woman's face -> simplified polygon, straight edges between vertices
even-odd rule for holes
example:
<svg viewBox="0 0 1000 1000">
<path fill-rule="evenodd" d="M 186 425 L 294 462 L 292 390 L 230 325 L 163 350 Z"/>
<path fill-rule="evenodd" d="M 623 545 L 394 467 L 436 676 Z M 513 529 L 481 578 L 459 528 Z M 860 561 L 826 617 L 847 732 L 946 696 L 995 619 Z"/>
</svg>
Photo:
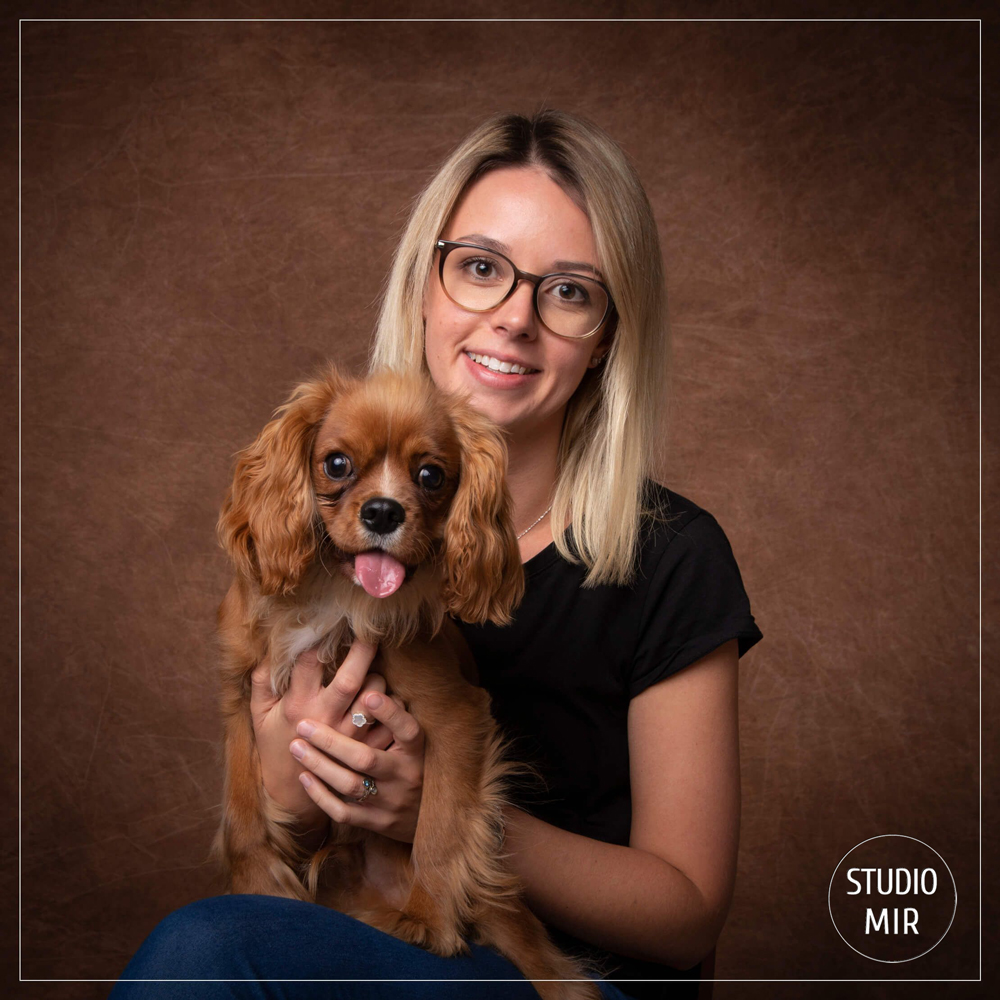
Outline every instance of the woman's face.
<svg viewBox="0 0 1000 1000">
<path fill-rule="evenodd" d="M 542 324 L 533 307 L 533 284 L 523 280 L 509 299 L 488 313 L 469 311 L 454 303 L 442 289 L 436 260 L 423 301 L 426 359 L 433 381 L 444 391 L 468 394 L 474 408 L 509 430 L 519 433 L 538 431 L 550 424 L 560 426 L 566 403 L 578 387 L 593 357 L 602 357 L 601 333 L 579 341 L 556 336 Z M 513 167 L 494 170 L 475 182 L 458 204 L 441 239 L 480 244 L 492 239 L 510 249 L 499 248 L 520 270 L 539 275 L 568 270 L 587 275 L 598 266 L 593 232 L 586 214 L 544 171 L 533 167 Z M 472 359 L 472 354 L 513 362 L 534 371 L 524 374 L 495 372 Z"/>
</svg>

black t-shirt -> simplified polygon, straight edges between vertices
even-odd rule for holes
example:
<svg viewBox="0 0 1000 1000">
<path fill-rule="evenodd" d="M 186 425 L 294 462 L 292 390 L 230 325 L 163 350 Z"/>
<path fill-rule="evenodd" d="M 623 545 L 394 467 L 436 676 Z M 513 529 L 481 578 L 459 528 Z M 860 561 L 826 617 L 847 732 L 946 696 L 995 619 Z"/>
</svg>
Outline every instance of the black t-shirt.
<svg viewBox="0 0 1000 1000">
<path fill-rule="evenodd" d="M 633 585 L 580 588 L 587 567 L 566 562 L 552 543 L 525 563 L 526 593 L 509 626 L 457 624 L 472 649 L 483 687 L 491 694 L 494 716 L 512 742 L 512 757 L 535 764 L 547 786 L 527 784 L 514 788 L 514 802 L 548 823 L 591 838 L 619 845 L 629 844 L 631 813 L 627 717 L 630 699 L 736 637 L 741 656 L 763 637 L 756 625 L 729 542 L 717 521 L 694 503 L 650 480 L 647 493 L 667 520 L 644 519 L 640 540 L 638 571 Z M 685 971 L 609 954 L 551 928 L 554 939 L 569 951 L 602 960 L 612 981 L 631 979 L 698 979 L 701 966 Z M 622 991 L 638 999 L 696 995 L 697 986 L 619 982 Z M 570 529 L 567 541 L 576 554 Z"/>
</svg>

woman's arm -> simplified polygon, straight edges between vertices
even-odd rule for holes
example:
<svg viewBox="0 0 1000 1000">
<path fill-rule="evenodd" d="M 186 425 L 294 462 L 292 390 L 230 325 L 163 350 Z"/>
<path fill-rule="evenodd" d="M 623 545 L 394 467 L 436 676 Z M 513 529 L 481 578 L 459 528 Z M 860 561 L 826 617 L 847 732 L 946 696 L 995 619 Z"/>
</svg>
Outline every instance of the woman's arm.
<svg viewBox="0 0 1000 1000">
<path fill-rule="evenodd" d="M 737 697 L 738 653 L 735 638 L 675 675 L 657 683 L 632 700 L 628 717 L 632 805 L 630 847 L 611 845 L 561 830 L 512 807 L 505 814 L 511 864 L 525 884 L 528 903 L 540 917 L 580 938 L 618 954 L 650 960 L 683 970 L 696 965 L 714 946 L 729 910 L 735 878 L 740 821 L 740 786 Z"/>
</svg>

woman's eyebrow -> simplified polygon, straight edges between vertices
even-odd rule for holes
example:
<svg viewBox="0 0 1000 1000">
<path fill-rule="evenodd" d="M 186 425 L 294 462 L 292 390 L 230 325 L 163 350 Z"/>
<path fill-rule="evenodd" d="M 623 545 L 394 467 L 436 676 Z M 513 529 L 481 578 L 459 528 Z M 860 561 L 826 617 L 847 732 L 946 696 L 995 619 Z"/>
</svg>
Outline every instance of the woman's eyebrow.
<svg viewBox="0 0 1000 1000">
<path fill-rule="evenodd" d="M 503 242 L 479 233 L 473 233 L 458 238 L 453 242 L 474 242 L 507 256 L 511 256 L 512 252 L 511 248 Z"/>
<path fill-rule="evenodd" d="M 455 239 L 454 242 L 473 242 L 493 250 L 508 257 L 512 257 L 512 250 L 508 245 L 500 241 L 480 233 L 472 233 Z M 558 271 L 569 270 L 576 271 L 583 270 L 594 274 L 599 280 L 604 281 L 603 276 L 600 270 L 589 263 L 576 261 L 557 260 L 552 263 Z"/>
<path fill-rule="evenodd" d="M 603 282 L 603 274 L 599 269 L 588 263 L 574 261 L 556 260 L 553 265 L 560 271 L 567 270 L 576 272 L 581 270 L 590 272 Z"/>
</svg>

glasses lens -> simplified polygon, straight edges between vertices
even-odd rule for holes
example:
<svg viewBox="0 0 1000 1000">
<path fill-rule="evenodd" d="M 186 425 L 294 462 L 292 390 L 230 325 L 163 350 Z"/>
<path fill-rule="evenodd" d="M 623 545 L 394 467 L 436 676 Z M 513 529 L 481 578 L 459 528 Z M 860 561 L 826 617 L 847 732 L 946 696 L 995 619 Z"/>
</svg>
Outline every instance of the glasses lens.
<svg viewBox="0 0 1000 1000">
<path fill-rule="evenodd" d="M 512 286 L 514 277 L 511 265 L 504 258 L 480 248 L 458 246 L 452 249 L 445 258 L 443 272 L 443 281 L 446 292 L 455 302 L 465 308 L 476 311 L 490 310 L 499 304 Z"/>
<path fill-rule="evenodd" d="M 566 337 L 583 337 L 595 331 L 603 319 L 608 309 L 608 296 L 602 286 L 596 282 L 580 275 L 554 275 L 543 281 L 538 290 L 538 310 L 543 323 L 554 332 Z"/>
<path fill-rule="evenodd" d="M 505 258 L 480 247 L 456 246 L 445 255 L 442 275 L 445 291 L 454 302 L 468 310 L 486 312 L 498 306 L 513 286 L 515 278 L 512 266 Z M 548 277 L 539 286 L 537 299 L 540 318 L 547 328 L 564 337 L 584 337 L 596 330 L 606 315 L 609 305 L 608 295 L 600 284 L 581 275 L 561 274 Z"/>
</svg>

